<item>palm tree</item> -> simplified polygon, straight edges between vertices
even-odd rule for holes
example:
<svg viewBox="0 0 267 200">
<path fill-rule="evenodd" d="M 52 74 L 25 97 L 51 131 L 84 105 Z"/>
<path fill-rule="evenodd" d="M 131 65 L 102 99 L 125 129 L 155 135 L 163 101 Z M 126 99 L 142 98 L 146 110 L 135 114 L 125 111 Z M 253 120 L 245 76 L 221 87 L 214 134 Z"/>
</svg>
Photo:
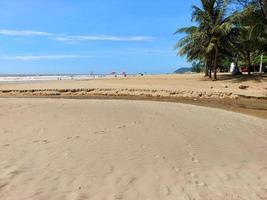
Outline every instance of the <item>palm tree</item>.
<svg viewBox="0 0 267 200">
<path fill-rule="evenodd" d="M 207 70 L 209 64 L 213 65 L 213 70 L 214 74 L 213 79 L 216 80 L 217 78 L 217 72 L 219 60 L 220 50 L 223 49 L 228 49 L 224 47 L 232 47 L 231 40 L 226 40 L 231 34 L 233 26 L 233 21 L 231 17 L 226 18 L 226 8 L 228 1 L 226 0 L 201 0 L 202 8 L 196 7 L 198 6 L 193 6 L 192 21 L 196 22 L 199 25 L 180 29 L 177 30 L 176 33 L 185 33 L 186 35 L 176 44 L 176 48 L 178 48 L 181 50 L 177 53 L 181 55 L 186 54 L 188 60 L 198 59 L 204 61 Z M 209 66 L 210 70 L 212 68 Z"/>
<path fill-rule="evenodd" d="M 208 76 L 209 72 L 209 67 L 208 62 L 210 65 L 209 61 L 210 61 L 207 53 L 205 50 L 205 46 L 207 46 L 207 43 L 209 39 L 208 36 L 207 32 L 200 30 L 199 27 L 192 26 L 190 27 L 178 29 L 175 33 L 175 34 L 180 33 L 186 33 L 187 35 L 183 38 L 175 45 L 175 49 L 180 49 L 178 53 L 180 55 L 186 55 L 188 61 L 200 60 L 204 62 L 205 64 L 205 76 Z"/>
<path fill-rule="evenodd" d="M 235 14 L 236 21 L 235 25 L 238 31 L 238 36 L 235 41 L 236 50 L 239 54 L 245 61 L 246 65 L 248 68 L 248 74 L 251 75 L 251 56 L 252 54 L 256 55 L 261 53 L 265 50 L 266 52 L 267 38 L 267 25 L 266 20 L 261 9 L 255 4 L 251 3 L 245 7 L 242 11 Z"/>
<path fill-rule="evenodd" d="M 243 6 L 244 7 L 248 7 L 246 6 L 251 5 L 253 4 L 258 7 L 259 7 L 262 13 L 262 14 L 267 21 L 267 0 L 232 0 L 235 2 Z"/>
</svg>

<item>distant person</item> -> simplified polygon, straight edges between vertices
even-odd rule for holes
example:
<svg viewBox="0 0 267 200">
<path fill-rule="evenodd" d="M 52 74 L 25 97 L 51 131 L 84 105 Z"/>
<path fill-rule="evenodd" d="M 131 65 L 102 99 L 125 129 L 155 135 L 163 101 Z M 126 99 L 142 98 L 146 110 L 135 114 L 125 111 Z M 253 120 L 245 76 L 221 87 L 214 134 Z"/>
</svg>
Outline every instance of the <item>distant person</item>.
<svg viewBox="0 0 267 200">
<path fill-rule="evenodd" d="M 109 74 L 112 75 L 115 77 L 117 77 L 117 73 L 114 71 Z"/>
<path fill-rule="evenodd" d="M 242 75 L 242 73 L 237 66 L 235 66 L 232 72 L 232 75 Z"/>
<path fill-rule="evenodd" d="M 123 77 L 126 77 L 127 76 L 126 72 L 122 72 Z"/>
<path fill-rule="evenodd" d="M 235 68 L 236 67 L 234 63 L 232 62 L 230 66 L 230 73 L 234 73 L 233 72 Z"/>
</svg>

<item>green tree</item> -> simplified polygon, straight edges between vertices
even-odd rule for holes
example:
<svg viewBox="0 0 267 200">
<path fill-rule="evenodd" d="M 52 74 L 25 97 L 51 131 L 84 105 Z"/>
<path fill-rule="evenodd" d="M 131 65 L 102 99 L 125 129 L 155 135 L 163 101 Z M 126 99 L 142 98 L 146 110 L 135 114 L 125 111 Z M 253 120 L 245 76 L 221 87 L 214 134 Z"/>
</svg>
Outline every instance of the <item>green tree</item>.
<svg viewBox="0 0 267 200">
<path fill-rule="evenodd" d="M 211 74 L 212 67 L 214 74 L 213 79 L 216 80 L 217 78 L 217 72 L 219 61 L 219 57 L 222 50 L 227 51 L 233 48 L 231 37 L 233 32 L 233 21 L 232 17 L 226 17 L 226 8 L 228 1 L 226 0 L 201 0 L 202 7 L 193 6 L 192 21 L 197 23 L 197 26 L 193 26 L 179 29 L 175 33 L 185 33 L 186 35 L 176 44 L 176 48 L 181 50 L 177 53 L 180 55 L 186 55 L 189 61 L 197 59 L 205 63 L 206 71 L 205 69 L 207 75 L 207 69 L 209 68 Z"/>
<path fill-rule="evenodd" d="M 192 64 L 192 68 L 191 71 L 194 72 L 199 73 L 204 71 L 204 63 L 200 61 L 196 62 L 195 60 Z"/>
<path fill-rule="evenodd" d="M 240 9 L 242 9 L 250 5 L 253 5 L 259 8 L 264 18 L 267 20 L 267 0 L 232 0 L 232 2 L 236 3 L 240 5 L 242 6 L 240 7 L 244 7 Z"/>
<path fill-rule="evenodd" d="M 235 12 L 236 20 L 235 25 L 238 31 L 237 37 L 235 41 L 235 51 L 238 52 L 238 56 L 245 62 L 248 68 L 248 72 L 250 76 L 251 72 L 251 66 L 253 58 L 265 52 L 266 51 L 267 43 L 267 31 L 266 20 L 264 16 L 263 12 L 255 1 L 243 1 L 243 3 L 246 2 L 242 10 L 236 13 Z"/>
</svg>

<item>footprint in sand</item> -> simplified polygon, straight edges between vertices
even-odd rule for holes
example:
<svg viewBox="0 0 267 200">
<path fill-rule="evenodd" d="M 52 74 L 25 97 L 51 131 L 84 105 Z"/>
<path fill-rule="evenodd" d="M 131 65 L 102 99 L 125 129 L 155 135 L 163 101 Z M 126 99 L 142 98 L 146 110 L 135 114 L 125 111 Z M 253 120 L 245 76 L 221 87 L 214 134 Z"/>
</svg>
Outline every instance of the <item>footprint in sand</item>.
<svg viewBox="0 0 267 200">
<path fill-rule="evenodd" d="M 197 158 L 193 157 L 191 157 L 192 162 L 197 163 L 199 163 L 199 160 Z"/>
<path fill-rule="evenodd" d="M 102 135 L 100 134 L 105 134 L 105 131 L 95 131 L 94 134 L 95 134 L 98 135 L 96 134 Z"/>
<path fill-rule="evenodd" d="M 132 125 L 135 125 L 142 124 L 143 121 L 140 120 L 132 122 Z"/>
<path fill-rule="evenodd" d="M 2 177 L 4 178 L 8 178 L 12 179 L 16 176 L 22 173 L 22 171 L 18 169 L 16 168 L 18 167 L 13 166 L 11 167 L 6 168 L 6 170 L 2 173 Z"/>
<path fill-rule="evenodd" d="M 124 125 L 122 125 L 118 127 L 119 129 L 126 128 L 128 126 Z"/>
<path fill-rule="evenodd" d="M 219 131 L 223 130 L 219 127 L 215 128 Z M 221 132 L 216 132 L 219 133 Z"/>
<path fill-rule="evenodd" d="M 43 140 L 44 145 L 45 144 L 48 144 L 50 142 L 47 140 Z"/>
<path fill-rule="evenodd" d="M 208 185 L 204 182 L 198 180 L 198 175 L 192 172 L 188 172 L 187 174 L 190 178 L 189 183 L 193 183 L 196 187 L 207 187 Z"/>
<path fill-rule="evenodd" d="M 226 174 L 226 177 L 228 181 L 231 181 L 232 178 L 230 174 Z"/>
<path fill-rule="evenodd" d="M 115 171 L 113 170 L 115 170 L 113 165 L 109 164 L 107 167 L 108 172 L 106 173 L 111 174 Z"/>
<path fill-rule="evenodd" d="M 68 137 L 65 139 L 69 140 L 73 138 L 74 137 L 69 136 L 71 137 Z M 81 137 L 79 136 L 75 136 L 75 139 L 79 139 Z"/>
<path fill-rule="evenodd" d="M 158 160 L 166 161 L 166 156 L 161 156 L 157 154 L 153 155 L 154 158 Z"/>
<path fill-rule="evenodd" d="M 0 185 L 0 191 L 5 188 L 5 187 L 9 185 L 8 183 L 3 183 L 1 184 Z"/>
<path fill-rule="evenodd" d="M 124 175 L 122 176 L 117 178 L 116 180 L 116 184 L 122 186 L 128 186 L 134 184 L 135 181 L 136 183 L 137 178 L 133 176 L 129 175 Z"/>
<path fill-rule="evenodd" d="M 188 175 L 193 178 L 196 178 L 198 176 L 196 174 L 192 172 L 188 172 Z"/>
<path fill-rule="evenodd" d="M 191 159 L 191 161 L 195 163 L 199 163 L 199 161 L 196 156 L 193 152 L 190 152 L 188 153 Z"/>
<path fill-rule="evenodd" d="M 167 186 L 160 188 L 160 193 L 165 196 L 167 196 L 171 195 L 171 189 Z"/>
</svg>

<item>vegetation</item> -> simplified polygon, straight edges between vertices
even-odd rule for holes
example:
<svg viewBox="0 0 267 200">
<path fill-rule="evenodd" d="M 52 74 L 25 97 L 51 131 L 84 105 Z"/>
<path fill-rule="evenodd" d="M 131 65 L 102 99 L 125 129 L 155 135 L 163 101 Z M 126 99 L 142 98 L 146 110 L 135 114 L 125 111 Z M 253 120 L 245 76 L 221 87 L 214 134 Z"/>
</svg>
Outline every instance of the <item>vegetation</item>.
<svg viewBox="0 0 267 200">
<path fill-rule="evenodd" d="M 192 64 L 192 68 L 191 71 L 197 73 L 203 72 L 204 70 L 204 63 L 200 61 L 198 62 L 194 61 Z"/>
<path fill-rule="evenodd" d="M 178 74 L 182 74 L 189 73 L 193 70 L 191 69 L 193 68 L 184 67 L 180 68 L 174 71 L 174 73 Z"/>
<path fill-rule="evenodd" d="M 224 0 L 201 0 L 201 7 L 193 6 L 192 21 L 197 25 L 178 29 L 175 33 L 176 35 L 182 33 L 186 35 L 176 43 L 175 49 L 179 49 L 178 54 L 186 56 L 188 61 L 193 61 L 193 68 L 196 68 L 196 71 L 201 71 L 204 67 L 205 75 L 212 78 L 212 71 L 213 73 L 213 79 L 217 80 L 217 71 L 224 71 L 229 67 L 231 62 L 235 62 L 237 66 L 240 63 L 245 63 L 248 68 L 248 73 L 250 74 L 252 65 L 257 61 L 260 55 L 266 53 L 267 49 L 267 35 L 266 0 L 234 0 L 230 1 Z M 236 10 L 230 11 L 230 8 L 236 8 Z M 202 69 L 198 69 L 202 65 Z"/>
</svg>

